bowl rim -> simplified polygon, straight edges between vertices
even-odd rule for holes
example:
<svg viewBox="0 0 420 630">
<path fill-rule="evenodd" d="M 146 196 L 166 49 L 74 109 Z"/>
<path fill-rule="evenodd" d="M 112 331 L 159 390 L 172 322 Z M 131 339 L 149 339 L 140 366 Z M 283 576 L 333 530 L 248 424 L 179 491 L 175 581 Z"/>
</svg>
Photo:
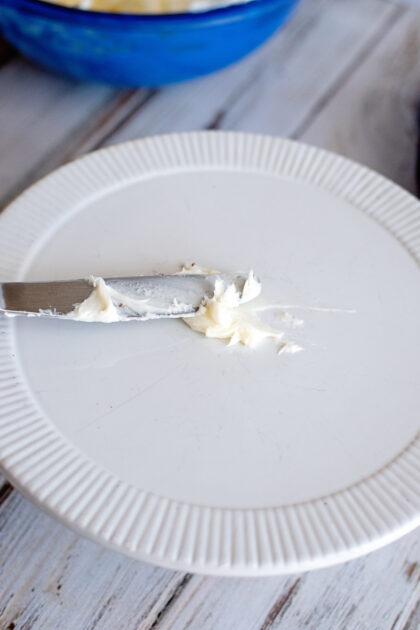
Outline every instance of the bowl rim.
<svg viewBox="0 0 420 630">
<path fill-rule="evenodd" d="M 107 22 L 124 22 L 147 23 L 159 21 L 184 21 L 193 22 L 199 20 L 206 20 L 213 18 L 234 19 L 246 12 L 259 14 L 261 9 L 268 10 L 273 6 L 285 5 L 291 8 L 299 3 L 299 0 L 243 0 L 238 3 L 220 7 L 206 9 L 202 11 L 190 12 L 146 14 L 132 13 L 117 13 L 102 11 L 85 10 L 75 7 L 69 7 L 57 4 L 52 0 L 2 0 L 2 4 L 9 5 L 18 10 L 22 9 L 39 13 L 46 17 L 59 17 L 70 20 L 83 21 L 90 19 Z"/>
</svg>

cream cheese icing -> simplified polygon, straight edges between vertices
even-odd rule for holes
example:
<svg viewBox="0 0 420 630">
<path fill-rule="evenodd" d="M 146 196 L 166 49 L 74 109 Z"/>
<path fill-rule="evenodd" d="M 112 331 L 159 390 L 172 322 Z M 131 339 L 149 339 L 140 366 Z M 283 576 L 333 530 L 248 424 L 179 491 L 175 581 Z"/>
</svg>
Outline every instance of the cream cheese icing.
<svg viewBox="0 0 420 630">
<path fill-rule="evenodd" d="M 74 310 L 68 314 L 68 317 L 75 320 L 87 322 L 98 322 L 109 323 L 121 321 L 120 316 L 112 300 L 110 287 L 107 286 L 103 278 L 90 276 L 89 281 L 94 288 L 90 294 L 82 303 L 75 305 Z"/>
<path fill-rule="evenodd" d="M 284 331 L 271 328 L 259 319 L 257 313 L 265 308 L 260 306 L 252 307 L 249 303 L 260 295 L 262 288 L 261 281 L 250 271 L 241 292 L 232 284 L 226 286 L 221 278 L 215 279 L 214 292 L 212 297 L 204 297 L 196 313 L 182 318 L 183 322 L 196 332 L 203 334 L 207 337 L 227 340 L 229 345 L 241 344 L 253 348 L 267 338 L 278 342 L 279 352 L 294 353 L 302 349 L 297 344 L 284 340 Z M 91 294 L 81 303 L 76 305 L 67 317 L 76 321 L 109 323 L 128 320 L 127 309 L 132 313 L 138 312 L 150 319 L 160 317 L 155 308 L 151 309 L 148 317 L 147 299 L 135 299 L 107 285 L 103 278 L 91 276 L 88 280 L 93 287 Z M 194 264 L 182 268 L 179 274 L 218 274 L 213 270 L 206 269 Z M 281 322 L 291 325 L 303 323 L 287 313 L 282 313 Z M 180 305 L 175 302 L 173 306 L 175 312 L 179 312 Z"/>
<path fill-rule="evenodd" d="M 208 337 L 228 340 L 229 345 L 242 344 L 249 347 L 254 347 L 266 339 L 271 339 L 279 342 L 279 352 L 286 352 L 293 353 L 302 350 L 300 346 L 291 342 L 284 341 L 284 331 L 277 331 L 266 325 L 255 315 L 259 309 L 249 308 L 248 303 L 260 295 L 262 288 L 261 282 L 255 276 L 251 270 L 240 295 L 233 284 L 226 287 L 221 279 L 216 281 L 214 295 L 210 298 L 204 298 L 195 317 L 182 320 L 192 329 Z M 191 273 L 191 268 L 186 269 Z M 198 273 L 202 272 L 199 267 Z"/>
<path fill-rule="evenodd" d="M 87 281 L 93 286 L 93 290 L 87 298 L 79 304 L 74 305 L 74 309 L 67 314 L 67 318 L 79 321 L 90 322 L 112 323 L 133 320 L 137 314 L 142 320 L 155 319 L 163 316 L 170 317 L 182 314 L 190 316 L 194 315 L 192 305 L 181 303 L 175 299 L 171 305 L 160 308 L 154 304 L 150 306 L 148 296 L 140 297 L 126 292 L 122 283 L 117 283 L 117 288 L 106 283 L 104 279 L 100 277 L 90 276 Z"/>
</svg>

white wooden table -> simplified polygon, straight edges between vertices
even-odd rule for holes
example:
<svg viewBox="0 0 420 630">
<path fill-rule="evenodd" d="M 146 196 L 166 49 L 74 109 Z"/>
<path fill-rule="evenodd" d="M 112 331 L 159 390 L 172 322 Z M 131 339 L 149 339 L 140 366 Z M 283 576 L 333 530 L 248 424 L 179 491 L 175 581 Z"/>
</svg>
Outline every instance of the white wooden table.
<svg viewBox="0 0 420 630">
<path fill-rule="evenodd" d="M 267 46 L 237 66 L 203 80 L 159 90 L 118 90 L 103 86 L 83 85 L 54 77 L 30 65 L 6 45 L 0 44 L 0 208 L 36 179 L 67 160 L 101 146 L 156 133 L 196 129 L 236 129 L 290 136 L 328 148 L 369 165 L 415 193 L 419 171 L 420 31 L 420 0 L 403 3 L 384 0 L 304 0 L 293 20 Z M 211 630 L 315 629 L 320 630 L 413 630 L 420 627 L 420 538 L 417 532 L 363 559 L 309 574 L 263 579 L 219 579 L 172 572 L 127 559 L 74 535 L 35 508 L 5 481 L 0 492 L 0 630 L 147 630 Z"/>
</svg>

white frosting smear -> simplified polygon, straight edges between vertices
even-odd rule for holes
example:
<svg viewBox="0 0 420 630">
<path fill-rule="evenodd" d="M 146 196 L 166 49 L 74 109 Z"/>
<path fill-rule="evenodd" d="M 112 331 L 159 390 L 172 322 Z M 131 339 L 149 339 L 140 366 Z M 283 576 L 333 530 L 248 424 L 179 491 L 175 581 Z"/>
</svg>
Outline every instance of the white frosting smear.
<svg viewBox="0 0 420 630">
<path fill-rule="evenodd" d="M 251 270 L 240 293 L 234 284 L 226 286 L 222 279 L 216 278 L 213 297 L 204 297 L 196 313 L 182 318 L 183 322 L 193 330 L 210 338 L 227 340 L 229 345 L 242 344 L 252 349 L 268 338 L 278 343 L 279 353 L 296 353 L 302 348 L 293 342 L 284 340 L 284 331 L 271 328 L 258 318 L 257 313 L 265 308 L 260 306 L 253 308 L 248 304 L 260 295 L 262 288 L 261 283 Z M 147 300 L 135 299 L 122 293 L 107 285 L 103 278 L 91 276 L 88 280 L 94 289 L 82 303 L 76 305 L 67 317 L 76 321 L 109 323 L 128 320 L 127 309 L 132 313 L 142 312 L 144 319 L 149 318 Z M 196 265 L 182 267 L 181 274 L 212 274 L 217 272 L 202 268 Z M 287 325 L 297 325 L 303 323 L 287 313 L 282 313 L 281 322 Z M 151 309 L 150 318 L 160 317 L 155 309 Z M 174 312 L 179 310 L 179 304 L 174 304 Z"/>
<path fill-rule="evenodd" d="M 175 299 L 172 304 L 160 308 L 155 304 L 149 304 L 148 296 L 138 296 L 127 293 L 122 284 L 120 290 L 106 283 L 104 279 L 100 277 L 90 276 L 87 281 L 93 286 L 93 290 L 87 298 L 79 304 L 74 305 L 74 309 L 66 315 L 67 318 L 79 321 L 109 323 L 128 321 L 141 317 L 142 320 L 157 319 L 163 316 L 168 317 L 174 316 L 179 317 L 183 314 L 187 316 L 195 315 L 191 311 L 192 305 L 181 303 Z"/>
<path fill-rule="evenodd" d="M 256 316 L 256 310 L 249 308 L 248 303 L 260 295 L 262 287 L 261 282 L 257 280 L 251 270 L 240 295 L 233 284 L 226 287 L 221 280 L 216 280 L 213 298 L 204 298 L 199 308 L 197 315 L 183 320 L 190 328 L 208 337 L 228 340 L 231 346 L 239 343 L 252 348 L 256 346 L 266 339 L 271 339 L 279 342 L 279 353 L 287 352 L 292 353 L 300 351 L 301 347 L 291 342 L 284 341 L 284 331 L 277 331 L 266 325 Z"/>
<path fill-rule="evenodd" d="M 82 303 L 75 305 L 74 310 L 67 315 L 71 319 L 87 322 L 96 322 L 111 323 L 119 321 L 121 319 L 112 300 L 110 290 L 107 286 L 103 278 L 93 276 L 88 279 L 94 288 L 90 295 Z"/>
</svg>

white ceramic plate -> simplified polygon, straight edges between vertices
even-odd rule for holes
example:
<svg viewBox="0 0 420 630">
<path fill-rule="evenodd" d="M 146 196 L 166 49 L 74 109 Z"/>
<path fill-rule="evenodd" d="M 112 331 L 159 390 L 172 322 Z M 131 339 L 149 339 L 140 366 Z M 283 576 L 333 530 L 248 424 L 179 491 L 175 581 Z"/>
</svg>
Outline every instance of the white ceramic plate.
<svg viewBox="0 0 420 630">
<path fill-rule="evenodd" d="M 396 539 L 420 523 L 420 442 L 417 436 L 420 420 L 420 203 L 392 183 L 364 168 L 332 154 L 284 140 L 242 134 L 198 133 L 148 139 L 97 152 L 56 171 L 18 198 L 0 218 L 0 268 L 2 280 L 66 279 L 95 273 L 104 276 L 173 271 L 186 261 L 224 270 L 255 270 L 262 279 L 266 297 L 287 304 L 352 310 L 356 313 L 294 309 L 306 325 L 286 334 L 305 348 L 300 354 L 278 356 L 270 342 L 254 351 L 199 336 L 178 320 L 109 325 L 40 320 L 2 320 L 0 334 L 0 430 L 1 460 L 5 473 L 32 500 L 74 530 L 123 553 L 164 566 L 221 575 L 259 575 L 301 571 L 347 560 Z"/>
</svg>

